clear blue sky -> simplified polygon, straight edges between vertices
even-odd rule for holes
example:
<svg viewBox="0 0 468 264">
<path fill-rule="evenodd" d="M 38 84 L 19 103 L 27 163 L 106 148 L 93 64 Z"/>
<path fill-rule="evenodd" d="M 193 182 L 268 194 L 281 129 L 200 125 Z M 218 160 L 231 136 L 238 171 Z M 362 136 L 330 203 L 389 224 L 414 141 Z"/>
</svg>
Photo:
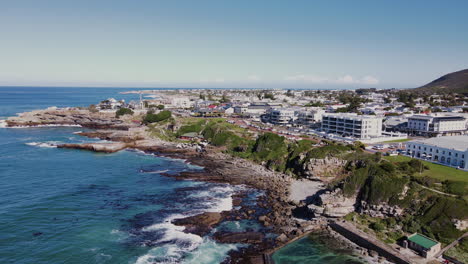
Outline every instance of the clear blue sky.
<svg viewBox="0 0 468 264">
<path fill-rule="evenodd" d="M 8 1 L 0 1 L 0 85 L 115 86 L 164 87 L 252 87 L 353 88 L 357 87 L 402 88 L 419 86 L 446 73 L 468 68 L 468 0 L 437 1 L 420 0 L 318 1 L 243 1 L 203 0 L 171 1 L 67 0 L 20 0 Z"/>
</svg>

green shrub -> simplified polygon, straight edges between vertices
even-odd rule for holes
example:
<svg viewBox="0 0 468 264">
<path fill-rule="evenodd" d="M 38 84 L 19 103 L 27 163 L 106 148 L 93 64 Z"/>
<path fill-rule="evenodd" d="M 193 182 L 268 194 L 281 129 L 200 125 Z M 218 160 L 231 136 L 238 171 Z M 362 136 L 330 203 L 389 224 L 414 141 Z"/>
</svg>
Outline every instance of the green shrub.
<svg viewBox="0 0 468 264">
<path fill-rule="evenodd" d="M 461 196 L 466 195 L 468 194 L 468 183 L 466 182 L 456 181 L 452 181 L 448 180 L 444 182 L 444 190 L 449 193 Z"/>
<path fill-rule="evenodd" d="M 120 108 L 120 109 L 116 111 L 116 117 L 119 118 L 120 116 L 127 115 L 133 115 L 134 113 L 131 109 L 127 108 Z"/>
<path fill-rule="evenodd" d="M 381 223 L 380 222 L 376 222 L 371 224 L 370 225 L 369 227 L 375 231 L 380 232 L 384 230 L 385 230 L 385 226 Z"/>
<path fill-rule="evenodd" d="M 352 150 L 351 146 L 345 146 L 337 144 L 330 144 L 330 145 L 314 148 L 308 152 L 307 158 L 311 158 L 318 159 L 323 159 L 327 157 L 335 157 L 345 152 L 350 151 Z"/>
<path fill-rule="evenodd" d="M 146 114 L 143 120 L 143 121 L 145 124 L 159 122 L 166 120 L 170 118 L 171 118 L 172 114 L 170 111 L 164 110 L 166 111 L 162 111 L 157 114 L 150 113 L 150 112 Z"/>
<path fill-rule="evenodd" d="M 193 124 L 181 126 L 177 132 L 177 136 L 183 135 L 184 134 L 193 132 L 198 133 L 200 133 L 203 129 L 205 122 L 205 120 L 201 120 L 198 122 Z"/>
</svg>

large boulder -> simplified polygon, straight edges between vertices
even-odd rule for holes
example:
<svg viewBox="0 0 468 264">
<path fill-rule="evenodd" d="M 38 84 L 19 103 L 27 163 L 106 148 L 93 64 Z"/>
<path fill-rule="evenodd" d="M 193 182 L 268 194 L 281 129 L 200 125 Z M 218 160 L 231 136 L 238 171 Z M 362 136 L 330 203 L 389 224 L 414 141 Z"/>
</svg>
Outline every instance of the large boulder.
<svg viewBox="0 0 468 264">
<path fill-rule="evenodd" d="M 178 219 L 173 220 L 172 223 L 179 226 L 185 226 L 187 232 L 197 234 L 202 236 L 208 233 L 214 225 L 218 224 L 223 218 L 223 214 L 216 212 L 206 212 L 201 214 L 184 218 Z"/>
</svg>

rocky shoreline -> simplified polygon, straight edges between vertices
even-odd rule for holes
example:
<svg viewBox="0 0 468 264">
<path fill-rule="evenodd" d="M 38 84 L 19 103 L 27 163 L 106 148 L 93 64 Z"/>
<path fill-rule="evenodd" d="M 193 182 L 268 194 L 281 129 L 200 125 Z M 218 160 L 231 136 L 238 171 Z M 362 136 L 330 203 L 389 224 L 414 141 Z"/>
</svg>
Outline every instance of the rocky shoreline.
<svg viewBox="0 0 468 264">
<path fill-rule="evenodd" d="M 247 160 L 230 156 L 213 147 L 206 147 L 204 152 L 199 152 L 194 145 L 168 142 L 151 137 L 145 127 L 129 119 L 118 119 L 109 114 L 93 113 L 83 109 L 69 108 L 67 109 L 49 109 L 20 114 L 18 117 L 9 118 L 6 122 L 8 127 L 22 126 L 65 125 L 77 125 L 98 130 L 78 133 L 83 136 L 111 141 L 107 143 L 63 144 L 56 147 L 63 148 L 70 148 L 109 153 L 128 148 L 136 149 L 159 156 L 171 158 L 183 159 L 192 164 L 203 167 L 203 171 L 191 172 L 183 172 L 177 175 L 164 175 L 182 180 L 192 180 L 240 185 L 245 185 L 259 190 L 263 190 L 264 194 L 256 199 L 256 206 L 249 206 L 244 203 L 245 194 L 239 192 L 233 196 L 233 203 L 237 206 L 232 210 L 219 213 L 206 213 L 181 219 L 174 220 L 173 224 L 186 226 L 185 232 L 201 235 L 206 234 L 221 222 L 227 220 L 255 220 L 261 223 L 263 227 L 277 236 L 266 237 L 264 233 L 254 231 L 238 232 L 218 232 L 213 235 L 214 239 L 222 243 L 246 243 L 251 245 L 236 251 L 231 251 L 225 263 L 263 263 L 263 254 L 271 254 L 275 249 L 284 245 L 294 239 L 314 230 L 324 230 L 328 224 L 325 218 L 313 220 L 303 220 L 293 217 L 293 209 L 306 206 L 290 199 L 290 187 L 293 179 L 287 175 L 271 171 L 260 165 Z"/>
</svg>

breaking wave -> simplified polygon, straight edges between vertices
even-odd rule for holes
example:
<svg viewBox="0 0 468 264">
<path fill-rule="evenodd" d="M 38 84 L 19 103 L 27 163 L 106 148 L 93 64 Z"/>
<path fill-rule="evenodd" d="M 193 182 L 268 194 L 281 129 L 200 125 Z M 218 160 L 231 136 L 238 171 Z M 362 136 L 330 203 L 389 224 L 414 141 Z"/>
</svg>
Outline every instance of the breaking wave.
<svg viewBox="0 0 468 264">
<path fill-rule="evenodd" d="M 39 147 L 46 148 L 56 148 L 59 143 L 60 145 L 60 142 L 54 141 L 50 141 L 48 142 L 31 142 L 25 143 L 26 145 Z"/>
</svg>

